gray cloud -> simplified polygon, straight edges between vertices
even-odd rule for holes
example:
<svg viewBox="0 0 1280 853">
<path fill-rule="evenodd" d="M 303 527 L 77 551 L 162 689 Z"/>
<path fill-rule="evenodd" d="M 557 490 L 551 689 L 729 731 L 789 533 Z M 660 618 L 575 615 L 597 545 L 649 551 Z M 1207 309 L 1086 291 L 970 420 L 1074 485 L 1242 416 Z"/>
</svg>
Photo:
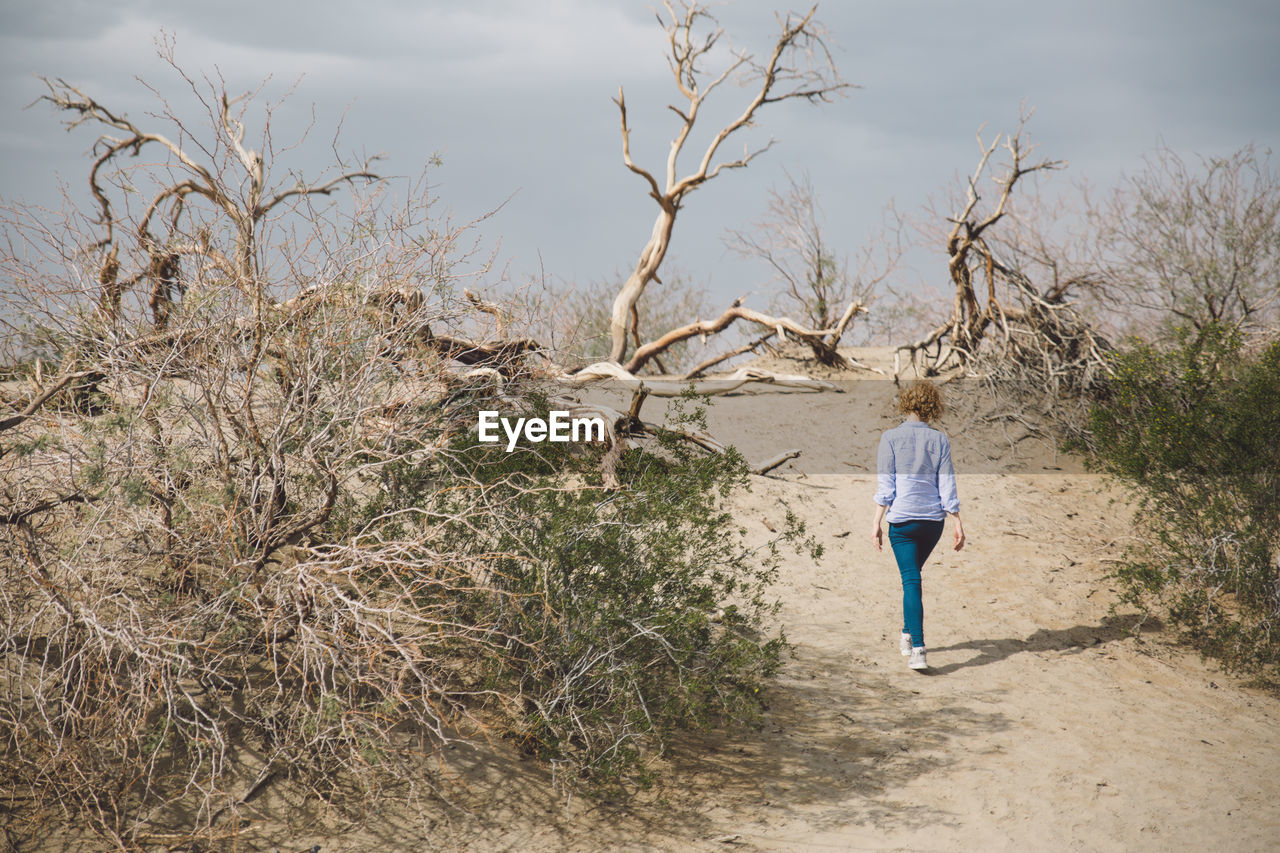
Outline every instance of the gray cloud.
<svg viewBox="0 0 1280 853">
<path fill-rule="evenodd" d="M 87 39 L 99 36 L 137 4 L 127 0 L 105 3 L 94 0 L 59 0 L 55 2 L 33 2 L 29 0 L 0 0 L 0 20 L 4 21 L 5 39 L 59 39 L 72 38 Z"/>
<path fill-rule="evenodd" d="M 162 28 L 176 35 L 179 60 L 192 72 L 220 72 L 234 89 L 274 75 L 267 92 L 276 97 L 300 74 L 306 75 L 293 102 L 278 115 L 277 137 L 288 137 L 316 109 L 318 130 L 297 165 L 313 169 L 323 161 L 331 128 L 349 105 L 342 138 L 347 147 L 387 152 L 392 173 L 415 176 L 433 152 L 443 151 L 446 166 L 433 176 L 445 201 L 462 215 L 477 215 L 519 192 L 490 226 L 517 276 L 538 269 L 540 255 L 549 273 L 576 281 L 603 278 L 628 267 L 649 229 L 653 210 L 640 182 L 621 166 L 613 93 L 624 83 L 632 109 L 636 158 L 655 167 L 665 155 L 671 124 L 661 34 L 643 2 L 578 0 L 450 2 L 273 2 L 176 3 L 153 0 L 110 4 L 52 0 L 37 5 L 6 2 L 0 48 L 0 196 L 50 199 L 56 171 L 78 192 L 91 135 L 61 135 L 48 109 L 20 109 L 40 93 L 32 72 L 65 76 L 138 116 L 155 104 L 133 75 L 157 82 L 176 104 L 182 88 L 154 57 L 153 39 Z M 1223 154 L 1249 142 L 1279 144 L 1280 14 L 1270 3 L 1142 0 L 1031 5 L 997 0 L 967 4 L 927 1 L 828 3 L 819 11 L 839 48 L 836 58 L 847 79 L 865 87 L 821 110 L 793 104 L 765 112 L 751 138 L 756 145 L 776 136 L 778 145 L 748 170 L 727 175 L 689 197 L 669 260 L 727 299 L 752 290 L 765 273 L 724 253 L 719 236 L 760 216 L 765 188 L 783 179 L 782 170 L 810 172 L 820 191 L 832 239 L 852 250 L 872 230 L 885 203 L 911 210 L 973 165 L 976 129 L 986 121 L 989 133 L 1012 127 L 1022 100 L 1038 109 L 1030 129 L 1045 155 L 1071 161 L 1069 175 L 1105 184 L 1140 165 L 1141 154 L 1162 140 L 1185 153 Z M 722 19 L 740 44 L 764 48 L 774 23 L 769 1 L 748 0 L 723 8 Z"/>
</svg>

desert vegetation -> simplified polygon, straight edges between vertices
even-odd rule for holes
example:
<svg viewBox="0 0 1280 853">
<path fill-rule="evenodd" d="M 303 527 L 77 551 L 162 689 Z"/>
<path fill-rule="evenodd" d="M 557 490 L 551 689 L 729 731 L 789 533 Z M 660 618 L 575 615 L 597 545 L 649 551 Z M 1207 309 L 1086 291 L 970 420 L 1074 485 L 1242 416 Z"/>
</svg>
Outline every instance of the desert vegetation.
<svg viewBox="0 0 1280 853">
<path fill-rule="evenodd" d="M 1276 629 L 1280 611 L 1280 466 L 1274 436 L 1280 424 L 1280 341 L 1247 348 L 1240 331 L 1211 322 L 1197 330 L 1182 329 L 1168 348 L 1139 342 L 1114 359 L 1115 376 L 1102 400 L 1093 405 L 1089 427 L 1097 466 L 1136 486 L 1142 521 L 1151 533 L 1117 571 L 1129 601 L 1170 618 L 1194 644 L 1234 669 L 1275 680 L 1280 668 Z"/>
<path fill-rule="evenodd" d="M 563 391 L 599 375 L 632 382 L 653 371 L 693 380 L 733 358 L 791 342 L 829 370 L 859 368 L 843 337 L 882 297 L 900 250 L 873 245 L 852 266 L 824 235 L 810 178 L 771 195 L 757 231 L 731 234 L 730 243 L 772 269 L 779 300 L 758 310 L 738 300 L 716 312 L 695 289 L 659 276 L 679 211 L 690 194 L 749 164 L 769 146 L 724 160 L 720 146 L 784 99 L 823 103 L 845 90 L 814 14 L 785 17 L 763 58 L 736 50 L 716 69 L 723 32 L 701 4 L 666 2 L 660 18 L 681 121 L 661 170 L 632 159 L 626 99 L 617 92 L 623 162 L 658 207 L 651 233 L 624 282 L 498 300 L 480 227 L 442 215 L 424 180 L 397 197 L 373 160 L 335 163 L 329 173 L 303 179 L 271 132 L 272 104 L 185 72 L 165 47 L 183 102 L 136 123 L 71 83 L 50 79 L 44 104 L 97 136 L 88 165 L 88 205 L 61 216 L 10 206 L 0 267 L 5 311 L 0 421 L 0 766 L 6 815 L 39 832 L 68 819 L 118 849 L 205 849 L 235 835 L 243 805 L 279 781 L 361 813 L 387 798 L 449 793 L 448 745 L 503 741 L 550 767 L 565 790 L 625 790 L 642 783 L 673 731 L 755 722 L 786 647 L 770 592 L 782 548 L 822 552 L 792 514 L 765 544 L 751 543 L 725 503 L 761 470 L 708 435 L 701 397 L 688 392 L 664 424 L 643 421 L 644 387 L 625 412 L 578 403 Z M 979 159 L 951 210 L 931 225 L 955 299 L 907 311 L 930 325 L 897 341 L 898 374 L 979 378 L 993 389 L 997 416 L 1072 442 L 1100 468 L 1132 484 L 1151 535 L 1116 572 L 1129 602 L 1171 618 L 1194 643 L 1232 667 L 1273 677 L 1280 662 L 1280 460 L 1275 458 L 1280 185 L 1254 149 L 1192 167 L 1165 151 L 1108 198 L 1081 210 L 1090 230 L 1082 245 L 1057 242 L 1020 191 L 1063 164 L 1034 157 L 1024 114 L 1014 132 L 978 139 Z M 476 440 L 478 410 L 540 417 L 559 407 L 606 418 L 606 440 L 582 445 L 522 444 L 515 453 Z M 688 168 L 679 161 L 705 101 L 744 76 L 746 100 Z M 691 348 L 739 325 L 755 332 L 719 347 Z M 205 113 L 199 127 L 182 118 L 194 103 Z"/>
</svg>

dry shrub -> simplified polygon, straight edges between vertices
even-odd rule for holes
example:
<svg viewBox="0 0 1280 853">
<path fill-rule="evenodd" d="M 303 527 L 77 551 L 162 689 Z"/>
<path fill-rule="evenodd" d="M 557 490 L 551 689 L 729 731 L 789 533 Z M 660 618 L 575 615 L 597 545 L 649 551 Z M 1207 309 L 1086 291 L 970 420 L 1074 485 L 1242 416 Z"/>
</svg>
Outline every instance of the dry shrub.
<svg viewBox="0 0 1280 853">
<path fill-rule="evenodd" d="M 38 834 L 43 820 L 91 829 L 120 849 L 207 844 L 234 833 L 249 799 L 280 779 L 322 798 L 341 788 L 349 810 L 367 815 L 385 791 L 403 797 L 437 789 L 442 748 L 454 740 L 511 737 L 528 752 L 565 770 L 566 783 L 633 779 L 672 728 L 750 718 L 782 645 L 762 631 L 777 551 L 746 549 L 720 503 L 747 475 L 737 455 L 704 457 L 674 441 L 613 460 L 619 487 L 605 486 L 599 470 L 606 448 L 541 445 L 515 454 L 475 441 L 476 411 L 546 412 L 522 343 L 472 342 L 474 302 L 458 295 L 466 269 L 482 278 L 486 266 L 469 262 L 470 229 L 438 218 L 420 194 L 400 206 L 354 187 L 367 168 L 314 184 L 271 190 L 269 162 L 242 147 L 244 119 L 228 112 L 234 100 L 209 92 L 212 163 L 169 149 L 169 164 L 145 174 L 113 159 L 130 146 L 103 140 L 94 182 L 107 223 L 73 215 L 60 227 L 16 213 L 9 234 L 47 251 L 4 253 L 6 316 L 24 318 L 5 343 L 13 367 L 0 426 L 0 780 L 18 824 Z M 164 146 L 69 87 L 53 87 L 55 105 L 158 150 Z M 157 203 L 141 213 L 119 201 L 148 176 L 157 188 Z M 170 139 L 197 138 L 183 126 Z"/>
</svg>

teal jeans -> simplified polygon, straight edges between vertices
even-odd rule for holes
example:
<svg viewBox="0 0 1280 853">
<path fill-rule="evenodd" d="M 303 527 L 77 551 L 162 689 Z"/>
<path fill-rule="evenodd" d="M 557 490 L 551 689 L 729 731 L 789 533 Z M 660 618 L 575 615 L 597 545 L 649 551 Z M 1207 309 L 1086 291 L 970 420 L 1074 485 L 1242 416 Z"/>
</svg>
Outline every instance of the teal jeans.
<svg viewBox="0 0 1280 853">
<path fill-rule="evenodd" d="M 924 647 L 922 588 L 921 571 L 925 562 L 940 538 L 944 528 L 944 520 L 911 520 L 906 522 L 889 524 L 889 538 L 900 572 L 903 589 L 904 633 L 910 633 L 913 647 Z"/>
</svg>

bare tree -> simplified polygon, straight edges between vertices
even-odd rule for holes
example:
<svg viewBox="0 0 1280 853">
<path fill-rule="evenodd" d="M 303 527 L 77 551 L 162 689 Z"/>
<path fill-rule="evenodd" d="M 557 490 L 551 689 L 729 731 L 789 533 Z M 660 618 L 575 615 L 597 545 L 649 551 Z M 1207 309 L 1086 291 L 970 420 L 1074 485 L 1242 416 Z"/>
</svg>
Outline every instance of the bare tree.
<svg viewBox="0 0 1280 853">
<path fill-rule="evenodd" d="M 1013 191 L 1019 180 L 1030 174 L 1061 167 L 1063 162 L 1046 160 L 1029 164 L 1028 157 L 1033 149 L 1023 138 L 1026 115 L 1013 135 L 996 134 L 988 145 L 977 135 L 981 154 L 978 164 L 966 182 L 966 190 L 961 209 L 947 218 L 952 226 L 945 237 L 948 275 L 954 289 L 953 309 L 950 318 L 918 342 L 899 348 L 912 354 L 936 346 L 939 353 L 932 368 L 936 370 L 949 361 L 963 365 L 975 355 L 989 326 L 1002 323 L 1008 317 L 1001 303 L 1001 272 L 987 232 L 1007 215 Z M 996 201 L 986 211 L 979 207 L 984 195 L 979 187 L 992 155 L 1002 143 L 1009 156 L 1009 162 L 1003 174 L 991 180 L 997 191 Z M 985 297 L 978 296 L 982 281 L 987 285 Z M 948 347 L 945 357 L 941 355 L 944 341 Z"/>
<path fill-rule="evenodd" d="M 1030 113 L 1022 114 L 1016 133 L 997 136 L 986 144 L 979 135 L 980 161 L 966 181 L 958 209 L 934 235 L 947 251 L 948 277 L 954 293 L 950 317 L 919 340 L 896 348 L 895 378 L 901 374 L 900 355 L 909 354 L 911 367 L 930 376 L 945 371 L 974 378 L 986 384 L 989 394 L 969 401 L 980 420 L 1014 425 L 1018 435 L 1009 434 L 1011 445 L 1030 437 L 1055 443 L 1059 436 L 1080 437 L 1086 423 L 1089 399 L 1112 369 L 1108 357 L 1112 345 L 1098 330 L 1094 320 L 1076 306 L 1081 295 L 1088 295 L 1096 283 L 1078 250 L 1066 250 L 1055 240 L 1046 211 L 1029 176 L 1063 167 L 1062 161 L 1030 160 L 1034 147 L 1023 137 Z M 1009 157 L 1000 174 L 992 179 L 995 200 L 984 206 L 982 183 L 992 157 L 1002 144 Z M 1014 188 L 1032 201 L 1024 205 L 1015 203 Z"/>
<path fill-rule="evenodd" d="M 1123 329 L 1159 337 L 1178 324 L 1200 329 L 1209 322 L 1224 323 L 1250 332 L 1275 323 L 1280 315 L 1280 178 L 1267 157 L 1248 145 L 1228 156 L 1202 159 L 1197 170 L 1168 148 L 1157 149 L 1147 160 L 1144 170 L 1128 177 L 1099 203 L 1087 204 L 1088 221 L 1099 251 L 1094 263 L 1095 289 L 1105 309 L 1127 320 Z"/>
<path fill-rule="evenodd" d="M 920 340 L 898 347 L 899 354 L 907 352 L 914 364 L 919 355 L 926 355 L 926 371 L 932 373 L 951 367 L 970 367 L 982 352 L 1011 364 L 1028 359 L 1055 364 L 1050 373 L 1056 376 L 1059 371 L 1087 376 L 1105 368 L 1103 353 L 1107 345 L 1069 303 L 1073 291 L 1089 284 L 1087 277 L 1054 274 L 1048 282 L 1035 282 L 1022 253 L 1001 257 L 997 232 L 1018 230 L 1013 222 L 1013 191 L 1026 176 L 1063 167 L 1062 161 L 1029 159 L 1034 147 L 1024 139 L 1025 125 L 1031 114 L 1025 112 L 1014 135 L 997 134 L 989 144 L 978 138 L 981 153 L 977 167 L 967 179 L 960 210 L 946 219 L 951 224 L 943 239 L 948 260 L 948 276 L 955 290 L 951 316 Z M 993 154 L 1002 146 L 1009 155 L 1003 173 L 991 179 L 996 191 L 995 201 L 984 208 L 981 181 Z M 988 340 L 994 329 L 995 341 Z"/>
<path fill-rule="evenodd" d="M 689 194 L 724 171 L 744 167 L 773 143 L 745 152 L 738 159 L 717 159 L 722 145 L 738 131 L 753 126 L 759 111 L 769 104 L 792 99 L 825 102 L 848 87 L 836 70 L 826 44 L 824 31 L 814 19 L 816 5 L 806 15 L 779 17 L 779 33 L 765 61 L 743 51 L 730 49 L 730 62 L 717 72 L 708 72 L 703 65 L 715 55 L 724 33 L 702 3 L 664 0 L 665 16 L 658 14 L 668 40 L 668 62 L 683 102 L 669 107 L 682 121 L 671 143 L 661 181 L 653 172 L 638 165 L 632 158 L 626 101 L 621 86 L 615 101 L 620 111 L 623 160 L 627 168 L 642 178 L 659 209 L 651 233 L 633 269 L 614 301 L 610 319 L 611 361 L 621 363 L 628 349 L 628 333 L 636 324 L 635 306 L 650 282 L 655 280 L 668 248 L 676 217 Z M 735 75 L 755 91 L 738 116 L 717 130 L 692 170 L 682 175 L 678 163 L 708 97 Z"/>
<path fill-rule="evenodd" d="M 763 261 L 773 272 L 772 285 L 781 288 L 777 301 L 780 310 L 794 308 L 799 316 L 813 328 L 834 327 L 845 306 L 855 298 L 868 303 L 875 285 L 884 275 L 870 281 L 856 280 L 850 271 L 847 257 L 838 256 L 824 233 L 816 192 L 808 175 L 797 178 L 788 174 L 788 187 L 784 192 L 770 187 L 766 214 L 749 231 L 729 230 L 726 245 L 737 254 Z"/>
<path fill-rule="evenodd" d="M 875 300 L 875 291 L 896 268 L 903 252 L 898 236 L 902 223 L 888 220 L 884 232 L 861 247 L 852 268 L 847 254 L 838 254 L 826 236 L 815 189 L 808 175 L 798 179 L 788 174 L 788 187 L 785 192 L 770 188 L 766 215 L 748 231 L 729 230 L 726 242 L 730 249 L 747 257 L 761 259 L 773 272 L 772 285 L 778 288 L 774 301 L 776 310 L 785 313 L 793 308 L 812 329 L 833 329 L 826 342 L 832 349 L 838 346 L 852 319 Z M 828 361 L 819 350 L 818 359 Z"/>
</svg>

